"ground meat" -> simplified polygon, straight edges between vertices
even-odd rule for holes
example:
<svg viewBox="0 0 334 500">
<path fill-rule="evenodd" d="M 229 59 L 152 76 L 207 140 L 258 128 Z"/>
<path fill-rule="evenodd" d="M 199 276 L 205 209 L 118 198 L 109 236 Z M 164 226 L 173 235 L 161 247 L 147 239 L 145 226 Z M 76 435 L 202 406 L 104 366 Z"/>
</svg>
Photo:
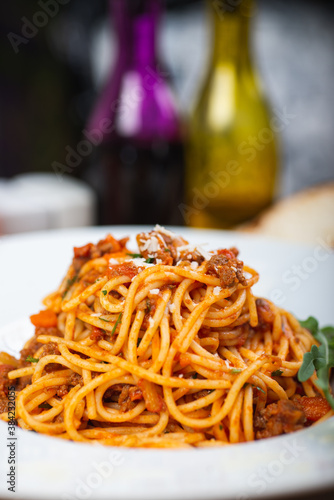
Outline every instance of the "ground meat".
<svg viewBox="0 0 334 500">
<path fill-rule="evenodd" d="M 235 286 L 239 283 L 243 285 L 247 285 L 247 281 L 243 274 L 243 262 L 236 258 L 234 253 L 230 250 L 226 250 L 224 254 L 222 249 L 219 254 L 212 257 L 207 263 L 207 274 L 215 276 L 219 278 L 221 283 L 221 288 L 229 288 Z"/>
<path fill-rule="evenodd" d="M 19 392 L 24 389 L 27 385 L 31 384 L 31 377 L 30 375 L 28 376 L 20 377 L 18 381 L 16 386 L 16 390 Z"/>
<path fill-rule="evenodd" d="M 48 355 L 60 355 L 60 352 L 56 343 L 51 342 L 48 344 L 44 345 L 42 353 L 40 356 L 40 358 L 41 358 Z"/>
<path fill-rule="evenodd" d="M 0 395 L 0 416 L 2 413 L 6 413 L 8 410 L 8 401 L 7 397 L 1 397 Z"/>
<path fill-rule="evenodd" d="M 79 385 L 83 386 L 83 381 L 82 376 L 76 373 L 73 373 L 69 378 L 68 383 L 55 387 L 51 387 L 48 389 L 57 389 L 56 395 L 62 398 L 66 396 L 69 392 L 72 387 L 74 387 L 79 384 Z"/>
<path fill-rule="evenodd" d="M 60 355 L 60 352 L 56 343 L 51 343 L 44 345 L 42 353 L 39 358 L 42 358 L 49 355 Z M 45 366 L 45 373 L 49 373 L 63 369 L 63 366 L 59 364 L 55 363 L 50 363 Z"/>
<path fill-rule="evenodd" d="M 267 438 L 296 431 L 305 427 L 306 421 L 306 417 L 302 407 L 297 401 L 285 400 L 281 400 L 276 403 L 271 404 L 259 412 L 254 419 L 254 425 L 256 432 L 256 439 L 260 439 Z"/>
<path fill-rule="evenodd" d="M 72 263 L 74 269 L 77 273 L 84 264 L 89 260 L 101 257 L 106 254 L 111 253 L 121 252 L 125 249 L 128 238 L 117 240 L 109 234 L 104 240 L 99 241 L 97 245 L 90 243 L 81 247 L 74 247 L 74 257 Z"/>
<path fill-rule="evenodd" d="M 128 385 L 124 385 L 122 390 L 119 396 L 118 403 L 120 408 L 120 412 L 124 413 L 132 409 L 135 405 L 131 400 L 129 396 L 129 392 L 130 386 Z"/>
<path fill-rule="evenodd" d="M 165 233 L 157 231 L 152 231 L 148 233 L 141 233 L 137 235 L 137 239 L 138 247 L 142 256 L 146 259 L 150 258 L 154 258 L 156 263 L 158 259 L 159 264 L 167 265 L 174 265 L 178 259 L 177 247 L 188 245 L 187 241 L 180 237 L 173 238 Z"/>
<path fill-rule="evenodd" d="M 0 364 L 0 398 L 6 398 L 8 394 L 8 388 L 13 385 L 14 385 L 14 382 L 9 380 L 8 377 L 8 373 L 14 369 L 11 365 L 2 364 L 1 366 Z"/>
<path fill-rule="evenodd" d="M 107 275 L 109 278 L 113 278 L 119 276 L 125 276 L 129 277 L 129 280 L 133 279 L 139 272 L 140 269 L 131 262 L 124 262 L 126 263 L 114 265 L 109 267 L 107 271 Z"/>
<path fill-rule="evenodd" d="M 30 366 L 31 366 L 31 362 L 27 361 L 26 360 L 28 356 L 32 356 L 33 357 L 36 352 L 43 344 L 39 343 L 36 339 L 37 338 L 32 338 L 29 343 L 28 347 L 25 348 L 20 351 L 21 356 L 20 357 L 19 364 L 19 368 Z"/>
<path fill-rule="evenodd" d="M 36 327 L 35 330 L 35 336 L 44 335 L 55 336 L 59 337 L 62 336 L 61 332 L 55 327 Z"/>
<path fill-rule="evenodd" d="M 205 397 L 210 394 L 210 390 L 203 389 L 205 390 L 202 390 L 193 394 L 192 396 L 195 400 L 199 399 L 203 397 Z"/>
<path fill-rule="evenodd" d="M 94 326 L 90 335 L 90 339 L 96 342 L 97 342 L 104 339 L 106 334 L 106 332 L 100 328 Z"/>
</svg>

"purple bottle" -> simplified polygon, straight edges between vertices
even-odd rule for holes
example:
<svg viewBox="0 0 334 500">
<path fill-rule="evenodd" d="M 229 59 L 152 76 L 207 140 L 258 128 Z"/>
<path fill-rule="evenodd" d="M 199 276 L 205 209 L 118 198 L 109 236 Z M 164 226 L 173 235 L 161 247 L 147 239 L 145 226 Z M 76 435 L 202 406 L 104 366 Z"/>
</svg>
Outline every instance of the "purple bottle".
<svg viewBox="0 0 334 500">
<path fill-rule="evenodd" d="M 166 74 L 157 60 L 156 51 L 156 31 L 162 8 L 161 0 L 110 0 L 110 12 L 117 31 L 119 43 L 119 57 L 109 81 L 95 107 L 87 127 L 93 135 L 97 130 L 103 138 L 98 150 L 98 159 L 97 168 L 101 168 L 101 224 L 183 224 L 179 208 L 183 195 L 183 150 L 180 123 L 175 102 L 166 78 Z"/>
</svg>

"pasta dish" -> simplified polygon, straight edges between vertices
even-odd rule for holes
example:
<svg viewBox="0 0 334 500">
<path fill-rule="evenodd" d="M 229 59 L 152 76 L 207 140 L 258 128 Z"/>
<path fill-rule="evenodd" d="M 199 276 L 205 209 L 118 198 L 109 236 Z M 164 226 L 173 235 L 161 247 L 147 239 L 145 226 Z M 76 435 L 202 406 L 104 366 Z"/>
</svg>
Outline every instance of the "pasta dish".
<svg viewBox="0 0 334 500">
<path fill-rule="evenodd" d="M 334 413 L 317 383 L 316 372 L 302 383 L 296 378 L 304 357 L 317 342 L 310 332 L 291 314 L 265 299 L 255 297 L 252 288 L 259 278 L 258 272 L 239 261 L 237 248 L 205 250 L 199 246 L 189 245 L 185 239 L 157 225 L 151 232 L 137 234 L 138 253 L 134 254 L 127 248 L 128 238 L 118 240 L 110 235 L 100 242 L 74 248 L 73 260 L 58 290 L 46 297 L 43 310 L 30 317 L 36 333 L 24 346 L 19 361 L 6 353 L 0 353 L 0 419 L 8 421 L 8 391 L 14 386 L 16 394 L 16 420 L 21 428 L 73 441 L 90 442 L 114 446 L 171 448 L 221 446 L 275 436 L 304 428 L 329 418 Z"/>
</svg>

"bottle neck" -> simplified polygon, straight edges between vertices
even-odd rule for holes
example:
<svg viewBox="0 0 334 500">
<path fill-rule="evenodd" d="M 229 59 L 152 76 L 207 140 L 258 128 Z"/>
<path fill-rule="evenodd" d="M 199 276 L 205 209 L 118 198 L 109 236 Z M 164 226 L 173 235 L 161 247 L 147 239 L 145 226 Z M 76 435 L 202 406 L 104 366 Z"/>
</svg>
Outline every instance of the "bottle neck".
<svg viewBox="0 0 334 500">
<path fill-rule="evenodd" d="M 159 21 L 162 8 L 162 4 L 161 0 L 110 0 L 112 17 L 118 34 L 120 59 L 128 66 L 135 68 L 155 67 L 156 63 L 156 42 L 157 26 Z"/>
<path fill-rule="evenodd" d="M 215 2 L 210 1 L 211 7 L 211 11 L 213 19 L 214 32 L 213 59 L 213 64 L 231 63 L 237 66 L 242 65 L 246 65 L 250 62 L 249 39 L 249 28 L 250 20 L 253 10 L 253 4 L 252 0 L 240 0 L 237 6 L 230 7 L 228 0 L 218 0 Z M 234 6 L 237 2 L 233 0 Z"/>
</svg>

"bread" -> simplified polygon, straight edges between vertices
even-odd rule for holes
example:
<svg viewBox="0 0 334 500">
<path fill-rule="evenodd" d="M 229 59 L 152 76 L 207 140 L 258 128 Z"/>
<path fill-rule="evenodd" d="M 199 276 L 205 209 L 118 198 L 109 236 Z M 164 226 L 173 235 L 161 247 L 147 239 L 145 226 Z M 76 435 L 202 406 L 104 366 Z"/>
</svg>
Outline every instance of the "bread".
<svg viewBox="0 0 334 500">
<path fill-rule="evenodd" d="M 244 231 L 287 240 L 297 242 L 316 244 L 321 240 L 329 246 L 334 247 L 334 182 L 330 182 L 325 184 L 319 185 L 297 193 L 276 203 L 254 221 L 239 228 L 242 231 Z"/>
</svg>

